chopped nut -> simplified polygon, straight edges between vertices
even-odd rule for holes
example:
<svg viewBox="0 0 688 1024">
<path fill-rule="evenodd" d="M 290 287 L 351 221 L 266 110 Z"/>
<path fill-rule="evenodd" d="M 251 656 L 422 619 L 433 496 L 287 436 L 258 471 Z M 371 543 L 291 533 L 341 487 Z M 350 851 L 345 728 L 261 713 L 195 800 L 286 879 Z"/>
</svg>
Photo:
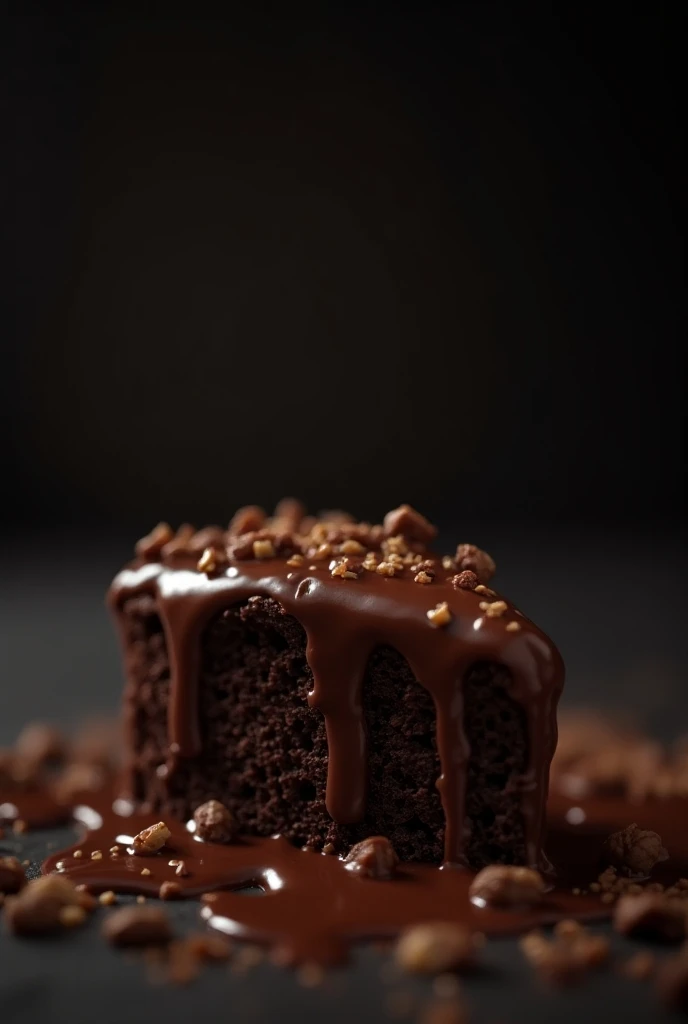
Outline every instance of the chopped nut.
<svg viewBox="0 0 688 1024">
<path fill-rule="evenodd" d="M 485 613 L 486 617 L 491 618 L 501 617 L 507 610 L 507 603 L 501 600 L 491 602 L 481 601 L 479 607 Z"/>
<path fill-rule="evenodd" d="M 18 892 L 23 889 L 27 882 L 24 870 L 21 864 L 17 858 L 12 856 L 0 857 L 0 893 L 9 894 L 13 894 Z"/>
<path fill-rule="evenodd" d="M 444 627 L 451 621 L 452 615 L 449 609 L 447 602 L 441 602 L 433 609 L 429 610 L 426 614 L 430 624 L 434 627 Z"/>
<path fill-rule="evenodd" d="M 161 908 L 148 906 L 126 906 L 110 914 L 103 923 L 102 932 L 105 938 L 114 945 L 123 946 L 149 945 L 167 943 L 172 939 L 172 930 L 168 917 Z"/>
<path fill-rule="evenodd" d="M 537 871 L 524 867 L 501 865 L 490 865 L 479 872 L 472 883 L 469 892 L 471 899 L 486 904 L 504 906 L 532 905 L 541 902 L 545 891 L 545 885 L 541 875 Z"/>
<path fill-rule="evenodd" d="M 61 760 L 65 754 L 65 741 L 60 731 L 49 725 L 37 721 L 26 726 L 20 733 L 15 742 L 13 750 L 14 757 L 34 768 L 39 768 L 48 763 Z"/>
<path fill-rule="evenodd" d="M 103 858 L 103 853 L 99 850 L 94 850 L 96 851 L 92 851 L 90 856 L 92 860 L 99 860 Z"/>
<path fill-rule="evenodd" d="M 386 514 L 383 524 L 384 534 L 387 538 L 394 536 L 401 535 L 407 540 L 427 544 L 433 540 L 437 532 L 436 528 L 423 516 L 406 503 Z"/>
<path fill-rule="evenodd" d="M 346 869 L 363 877 L 378 880 L 388 880 L 394 875 L 398 858 L 392 845 L 386 837 L 380 836 L 372 836 L 354 845 L 345 859 Z"/>
<path fill-rule="evenodd" d="M 473 572 L 469 570 L 465 570 L 455 575 L 454 575 L 451 582 L 454 588 L 459 589 L 475 590 L 479 583 L 478 576 Z"/>
<path fill-rule="evenodd" d="M 446 555 L 442 557 L 442 566 L 446 571 L 456 572 L 456 564 L 455 559 L 450 556 Z"/>
<path fill-rule="evenodd" d="M 658 834 L 648 830 L 640 829 L 635 822 L 622 831 L 610 835 L 604 845 L 604 854 L 608 863 L 630 875 L 647 876 L 655 865 L 660 861 L 667 859 L 667 853 Z"/>
<path fill-rule="evenodd" d="M 179 877 L 188 877 L 189 873 L 184 861 L 180 861 L 175 870 L 175 875 Z"/>
<path fill-rule="evenodd" d="M 414 582 L 425 585 L 432 583 L 434 577 L 424 570 L 417 573 L 414 577 Z"/>
<path fill-rule="evenodd" d="M 496 596 L 495 592 L 491 589 L 483 584 L 478 584 L 474 589 L 476 593 L 486 596 L 492 597 Z"/>
<path fill-rule="evenodd" d="M 483 584 L 487 584 L 495 573 L 495 563 L 488 553 L 471 544 L 461 544 L 457 547 L 456 556 L 456 563 L 458 571 L 467 570 L 474 572 Z"/>
<path fill-rule="evenodd" d="M 382 560 L 376 567 L 376 572 L 382 576 L 391 577 L 395 576 L 397 569 L 391 562 Z"/>
<path fill-rule="evenodd" d="M 521 630 L 521 625 L 517 620 L 513 620 L 509 622 L 505 626 L 506 631 L 511 632 L 517 632 Z"/>
<path fill-rule="evenodd" d="M 58 802 L 70 805 L 76 802 L 86 794 L 97 791 L 102 788 L 105 778 L 105 774 L 102 768 L 94 764 L 87 764 L 75 763 L 67 766 L 55 782 L 52 790 Z"/>
<path fill-rule="evenodd" d="M 613 921 L 614 927 L 620 934 L 628 936 L 639 936 L 666 942 L 681 942 L 686 936 L 686 911 L 680 901 L 671 899 L 661 894 L 647 893 L 640 896 L 625 895 L 620 897 L 615 907 Z"/>
<path fill-rule="evenodd" d="M 161 821 L 142 831 L 134 837 L 133 844 L 134 853 L 138 855 L 152 855 L 158 852 L 165 844 L 172 834 L 164 822 Z"/>
<path fill-rule="evenodd" d="M 322 854 L 327 855 L 331 855 L 335 853 L 336 849 L 333 843 L 329 842 L 323 846 Z"/>
<path fill-rule="evenodd" d="M 181 894 L 181 887 L 176 883 L 172 881 L 167 881 L 161 884 L 159 892 L 159 898 L 163 900 L 170 900 L 179 898 Z"/>
<path fill-rule="evenodd" d="M 655 969 L 656 961 L 654 955 L 649 952 L 642 951 L 633 955 L 622 965 L 621 970 L 624 975 L 634 980 L 645 980 L 651 976 Z"/>
<path fill-rule="evenodd" d="M 251 505 L 240 508 L 229 523 L 228 532 L 231 536 L 239 536 L 243 534 L 258 531 L 264 526 L 266 518 L 264 510 L 257 506 Z"/>
<path fill-rule="evenodd" d="M 330 557 L 333 553 L 331 544 L 327 543 L 322 543 L 310 553 L 313 559 L 321 561 Z"/>
<path fill-rule="evenodd" d="M 198 807 L 194 813 L 194 820 L 196 827 L 195 834 L 205 841 L 219 843 L 230 843 L 236 834 L 236 824 L 230 811 L 219 801 L 212 799 Z"/>
<path fill-rule="evenodd" d="M 294 568 L 300 567 L 304 561 L 304 556 L 298 553 L 293 555 L 288 559 L 286 563 L 289 567 Z"/>
<path fill-rule="evenodd" d="M 475 963 L 476 945 L 472 934 L 461 925 L 441 922 L 415 926 L 405 931 L 399 939 L 396 949 L 396 960 L 403 969 L 415 973 L 428 973 L 435 974 L 472 967 Z"/>
<path fill-rule="evenodd" d="M 364 554 L 365 550 L 364 546 L 358 541 L 353 538 L 349 538 L 342 543 L 339 547 L 340 553 L 346 555 L 359 555 Z"/>
<path fill-rule="evenodd" d="M 145 561 L 151 561 L 156 559 L 160 554 L 163 547 L 173 539 L 174 533 L 171 527 L 167 523 L 161 522 L 149 534 L 138 541 L 135 547 L 135 550 L 138 557 Z"/>
<path fill-rule="evenodd" d="M 140 873 L 143 876 L 150 876 L 151 872 L 149 868 L 143 868 Z"/>
<path fill-rule="evenodd" d="M 275 558 L 275 549 L 272 541 L 267 539 L 254 540 L 252 546 L 253 553 L 255 560 Z"/>
<path fill-rule="evenodd" d="M 105 906 L 111 906 L 115 904 L 117 900 L 116 895 L 114 891 L 109 890 L 104 892 L 99 895 L 98 899 L 101 904 Z"/>
<path fill-rule="evenodd" d="M 68 905 L 61 908 L 59 912 L 59 922 L 65 927 L 74 927 L 83 924 L 87 916 L 85 909 L 78 905 Z"/>
<path fill-rule="evenodd" d="M 61 927 L 61 912 L 66 906 L 79 907 L 80 895 L 72 884 L 65 878 L 52 873 L 28 883 L 18 894 L 7 898 L 5 902 L 4 912 L 7 926 L 12 933 L 19 935 L 30 935 L 47 933 Z"/>
<path fill-rule="evenodd" d="M 362 562 L 346 557 L 333 564 L 331 562 L 331 577 L 340 577 L 344 579 L 357 579 L 363 570 Z"/>
<path fill-rule="evenodd" d="M 207 547 L 204 550 L 197 564 L 197 570 L 208 575 L 214 574 L 222 565 L 226 563 L 226 557 L 224 552 L 217 548 Z"/>
</svg>

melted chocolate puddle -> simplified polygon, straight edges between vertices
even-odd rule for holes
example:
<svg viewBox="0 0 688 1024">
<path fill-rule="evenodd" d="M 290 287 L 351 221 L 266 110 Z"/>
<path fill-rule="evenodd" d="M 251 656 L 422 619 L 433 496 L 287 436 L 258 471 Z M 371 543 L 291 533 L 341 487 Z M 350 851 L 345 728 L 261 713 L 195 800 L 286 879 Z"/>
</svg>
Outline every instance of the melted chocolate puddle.
<svg viewBox="0 0 688 1024">
<path fill-rule="evenodd" d="M 631 810 L 623 800 L 590 800 L 577 803 L 553 796 L 550 807 L 549 849 L 560 881 L 538 908 L 505 910 L 473 906 L 467 894 L 473 875 L 466 869 L 403 864 L 395 881 L 367 881 L 349 872 L 338 858 L 297 849 L 281 837 L 249 838 L 229 846 L 200 842 L 182 823 L 166 819 L 172 834 L 163 852 L 147 857 L 134 855 L 131 846 L 134 835 L 152 823 L 152 815 L 133 814 L 125 801 L 115 801 L 114 810 L 106 793 L 100 799 L 75 808 L 74 816 L 86 829 L 83 839 L 68 850 L 52 855 L 43 866 L 44 872 L 59 871 L 95 893 L 110 889 L 123 893 L 157 896 L 162 882 L 176 881 L 184 898 L 213 894 L 204 901 L 202 916 L 212 926 L 236 938 L 265 943 L 284 964 L 308 961 L 330 964 L 344 961 L 356 941 L 391 938 L 415 923 L 433 920 L 460 922 L 487 935 L 511 935 L 565 918 L 603 919 L 611 912 L 595 894 L 573 895 L 572 887 L 585 888 L 598 875 L 602 839 L 637 818 L 641 825 L 660 832 L 672 856 L 653 877 L 675 881 L 688 867 L 688 839 L 682 834 L 688 800 L 648 803 Z M 252 899 L 236 890 L 258 885 L 265 895 Z M 110 850 L 116 845 L 120 850 L 114 857 Z M 182 860 L 182 874 L 176 874 Z"/>
</svg>

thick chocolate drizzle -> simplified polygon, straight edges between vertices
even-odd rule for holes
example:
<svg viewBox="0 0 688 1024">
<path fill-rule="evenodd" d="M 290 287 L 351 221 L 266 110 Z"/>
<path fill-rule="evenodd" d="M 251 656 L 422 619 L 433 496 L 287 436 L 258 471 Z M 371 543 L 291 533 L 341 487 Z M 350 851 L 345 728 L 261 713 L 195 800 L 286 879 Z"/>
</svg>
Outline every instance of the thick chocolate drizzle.
<svg viewBox="0 0 688 1024">
<path fill-rule="evenodd" d="M 194 757 L 201 748 L 197 694 L 202 629 L 216 612 L 257 595 L 273 598 L 301 623 L 307 635 L 307 657 L 315 682 L 308 702 L 325 717 L 329 754 L 326 799 L 327 810 L 337 823 L 354 823 L 364 817 L 366 792 L 366 738 L 360 694 L 367 661 L 375 646 L 390 645 L 404 655 L 419 683 L 432 695 L 436 710 L 436 735 L 442 774 L 437 781 L 445 816 L 445 862 L 452 865 L 465 865 L 464 787 L 470 750 L 463 728 L 463 696 L 461 682 L 474 663 L 497 662 L 509 670 L 512 681 L 509 694 L 524 710 L 528 727 L 529 765 L 517 783 L 525 836 L 527 864 L 545 867 L 542 851 L 549 766 L 556 743 L 556 707 L 563 681 L 563 666 L 557 650 L 539 629 L 510 605 L 504 617 L 488 618 L 479 607 L 484 595 L 459 589 L 440 579 L 426 587 L 407 578 L 387 578 L 370 571 L 354 582 L 331 576 L 326 562 L 317 567 L 290 569 L 283 560 L 241 562 L 209 577 L 196 571 L 194 559 L 176 555 L 166 564 L 136 564 L 119 574 L 110 590 L 110 603 L 119 618 L 124 600 L 140 592 L 154 594 L 166 637 L 171 674 L 168 771 L 173 772 L 180 758 Z M 445 600 L 453 616 L 448 626 L 434 630 L 426 612 Z M 505 624 L 516 619 L 521 630 L 508 632 Z M 131 694 L 125 694 L 125 714 L 131 715 Z"/>
</svg>

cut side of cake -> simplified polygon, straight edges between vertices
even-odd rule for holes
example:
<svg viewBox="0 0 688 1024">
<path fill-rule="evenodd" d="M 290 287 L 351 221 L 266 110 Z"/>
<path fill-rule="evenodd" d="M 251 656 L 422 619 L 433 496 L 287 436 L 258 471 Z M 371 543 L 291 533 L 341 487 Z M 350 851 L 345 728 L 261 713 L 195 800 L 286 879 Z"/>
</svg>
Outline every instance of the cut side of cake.
<svg viewBox="0 0 688 1024">
<path fill-rule="evenodd" d="M 494 566 L 488 555 L 467 544 L 444 558 L 432 553 L 433 526 L 406 505 L 389 514 L 381 527 L 357 523 L 340 514 L 310 519 L 295 502 L 284 502 L 270 521 L 256 508 L 241 509 L 227 530 L 159 527 L 138 545 L 136 560 L 116 577 L 109 596 L 121 634 L 127 680 L 124 704 L 127 756 L 123 795 L 159 813 L 189 819 L 198 805 L 215 798 L 229 809 L 243 834 L 264 836 L 280 833 L 299 846 L 340 854 L 370 835 L 387 835 L 402 860 L 466 864 L 476 868 L 495 862 L 543 866 L 542 841 L 549 766 L 556 741 L 556 710 L 563 674 L 560 656 L 545 635 L 488 586 Z"/>
</svg>

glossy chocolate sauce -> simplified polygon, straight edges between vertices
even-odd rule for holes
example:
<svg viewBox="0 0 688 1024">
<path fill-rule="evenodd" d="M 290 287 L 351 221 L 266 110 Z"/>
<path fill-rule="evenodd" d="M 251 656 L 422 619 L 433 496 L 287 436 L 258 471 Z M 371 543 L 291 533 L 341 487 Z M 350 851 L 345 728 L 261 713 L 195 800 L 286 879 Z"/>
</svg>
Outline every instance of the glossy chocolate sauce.
<svg viewBox="0 0 688 1024">
<path fill-rule="evenodd" d="M 430 586 L 417 585 L 409 575 L 389 578 L 367 571 L 356 581 L 331 577 L 328 562 L 291 569 L 283 559 L 239 562 L 210 577 L 196 570 L 197 559 L 181 554 L 160 563 L 135 564 L 117 575 L 110 592 L 110 603 L 116 614 L 128 597 L 142 593 L 154 594 L 166 637 L 171 675 L 168 721 L 169 750 L 167 772 L 173 773 L 181 758 L 193 758 L 200 750 L 197 682 L 199 675 L 201 632 L 215 613 L 255 595 L 273 598 L 302 625 L 307 635 L 307 657 L 315 682 L 308 701 L 324 715 L 329 750 L 326 804 L 330 816 L 341 825 L 361 821 L 365 812 L 367 771 L 366 738 L 360 689 L 372 649 L 385 644 L 397 649 L 405 658 L 418 682 L 432 695 L 436 710 L 436 732 L 441 771 L 437 784 L 445 814 L 445 863 L 464 866 L 465 819 L 464 810 L 466 770 L 470 752 L 463 727 L 462 681 L 471 667 L 482 661 L 502 664 L 512 674 L 509 696 L 523 708 L 528 728 L 529 759 L 527 769 L 516 783 L 524 828 L 527 864 L 543 869 L 542 846 L 549 767 L 556 743 L 556 707 L 563 681 L 563 666 L 556 648 L 538 628 L 510 605 L 501 617 L 488 617 L 480 607 L 486 595 L 453 587 L 442 571 Z M 445 601 L 453 617 L 447 626 L 434 629 L 426 612 Z M 132 726 L 132 693 L 125 694 L 125 712 Z M 518 630 L 505 628 L 512 622 L 518 623 Z"/>
<path fill-rule="evenodd" d="M 75 817 L 84 829 L 84 837 L 69 849 L 52 855 L 43 866 L 44 872 L 57 871 L 96 894 L 105 890 L 156 897 L 163 882 L 177 882 L 181 899 L 207 894 L 200 914 L 210 926 L 236 938 L 266 944 L 281 963 L 317 962 L 330 965 L 346 960 L 351 946 L 360 941 L 393 938 L 408 926 L 429 921 L 454 921 L 492 937 L 515 934 L 567 918 L 591 921 L 608 917 L 611 911 L 597 895 L 585 890 L 603 868 L 600 859 L 604 838 L 635 820 L 660 834 L 670 853 L 669 859 L 654 869 L 652 879 L 670 884 L 688 873 L 688 798 L 649 802 L 631 809 L 624 799 L 594 798 L 575 803 L 557 796 L 550 806 L 547 851 L 554 863 L 557 882 L 538 907 L 501 909 L 475 906 L 468 897 L 473 874 L 465 868 L 402 864 L 392 881 L 373 881 L 351 873 L 339 858 L 295 848 L 282 837 L 247 838 L 231 845 L 217 845 L 196 840 L 192 827 L 165 818 L 172 835 L 161 852 L 149 857 L 133 854 L 132 837 L 152 823 L 151 815 L 135 814 L 125 800 L 112 801 L 105 792 L 100 800 L 75 808 Z M 236 891 L 251 886 L 262 889 L 264 896 L 250 896 Z"/>
</svg>

